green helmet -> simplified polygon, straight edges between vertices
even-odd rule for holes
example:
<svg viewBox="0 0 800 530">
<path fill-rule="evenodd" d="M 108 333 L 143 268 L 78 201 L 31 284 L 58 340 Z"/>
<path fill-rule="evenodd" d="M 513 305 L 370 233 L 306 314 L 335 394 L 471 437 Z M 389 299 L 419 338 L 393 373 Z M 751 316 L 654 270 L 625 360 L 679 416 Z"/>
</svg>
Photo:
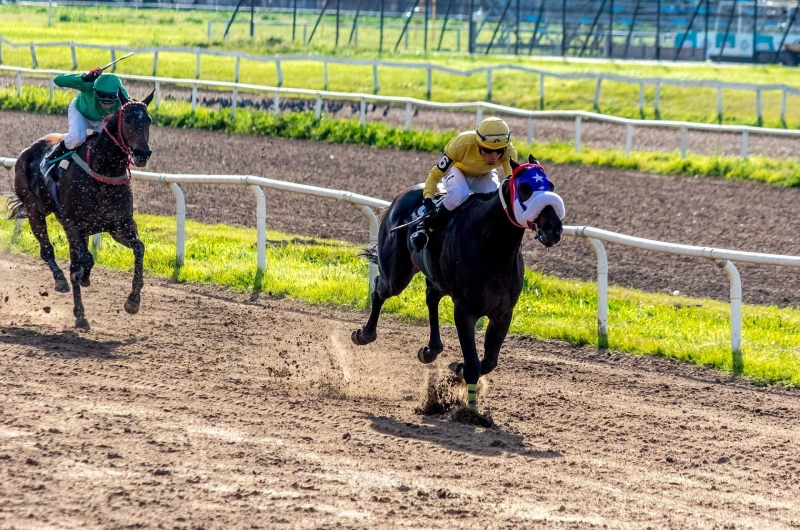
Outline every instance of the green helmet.
<svg viewBox="0 0 800 530">
<path fill-rule="evenodd" d="M 102 74 L 94 83 L 94 92 L 100 101 L 118 101 L 118 93 L 122 86 L 121 80 L 115 74 Z"/>
</svg>

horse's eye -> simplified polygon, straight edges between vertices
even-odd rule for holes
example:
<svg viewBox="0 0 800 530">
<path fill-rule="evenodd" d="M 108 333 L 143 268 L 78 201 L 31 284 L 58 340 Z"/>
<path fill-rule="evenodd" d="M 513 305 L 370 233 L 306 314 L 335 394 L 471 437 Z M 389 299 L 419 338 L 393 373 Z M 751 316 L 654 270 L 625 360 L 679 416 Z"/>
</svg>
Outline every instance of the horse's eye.
<svg viewBox="0 0 800 530">
<path fill-rule="evenodd" d="M 526 202 L 533 194 L 533 188 L 530 183 L 524 182 L 519 185 L 518 189 L 518 193 L 520 198 L 522 202 Z"/>
</svg>

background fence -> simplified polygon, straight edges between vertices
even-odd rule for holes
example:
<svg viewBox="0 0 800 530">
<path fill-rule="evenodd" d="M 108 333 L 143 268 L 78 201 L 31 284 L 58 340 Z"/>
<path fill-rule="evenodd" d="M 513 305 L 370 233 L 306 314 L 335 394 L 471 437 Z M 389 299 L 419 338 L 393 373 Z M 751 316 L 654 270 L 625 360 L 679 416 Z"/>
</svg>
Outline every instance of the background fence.
<svg viewBox="0 0 800 530">
<path fill-rule="evenodd" d="M 254 36 L 256 12 L 263 18 L 265 12 L 291 26 L 291 40 L 299 40 L 302 27 L 313 27 L 304 43 L 317 43 L 322 39 L 316 30 L 326 23 L 332 26 L 333 47 L 353 45 L 354 35 L 362 34 L 362 47 L 380 52 L 397 50 L 409 31 L 423 37 L 415 39 L 414 49 L 425 51 L 454 48 L 454 39 L 442 39 L 449 28 L 465 35 L 464 49 L 472 53 L 491 53 L 672 60 L 725 60 L 769 63 L 779 61 L 782 45 L 800 40 L 797 22 L 800 3 L 793 0 L 543 0 L 200 0 L 189 6 L 174 2 L 132 0 L 128 2 L 91 2 L 95 5 L 129 6 L 139 8 L 171 6 L 185 8 L 235 8 L 235 13 L 250 23 L 250 35 Z"/>
<path fill-rule="evenodd" d="M 665 78 L 643 78 L 601 73 L 562 73 L 510 64 L 503 64 L 466 70 L 455 69 L 432 63 L 349 59 L 330 57 L 298 56 L 262 56 L 233 51 L 206 50 L 201 48 L 163 47 L 140 48 L 67 42 L 36 43 L 22 44 L 12 42 L 0 36 L 0 65 L 3 65 L 3 46 L 29 50 L 31 65 L 36 70 L 39 66 L 36 50 L 44 48 L 64 48 L 74 70 L 95 68 L 96 64 L 79 65 L 78 49 L 100 50 L 108 53 L 109 60 L 115 60 L 118 54 L 134 51 L 138 54 L 152 55 L 152 76 L 158 76 L 159 57 L 167 53 L 188 55 L 195 60 L 195 78 L 201 79 L 201 58 L 205 56 L 214 57 L 225 57 L 235 60 L 234 83 L 239 81 L 243 61 L 262 63 L 274 63 L 279 87 L 283 85 L 283 73 L 281 65 L 290 62 L 306 62 L 322 64 L 324 75 L 324 89 L 328 89 L 328 71 L 330 65 L 355 66 L 367 66 L 372 68 L 373 90 L 376 95 L 380 90 L 379 69 L 391 69 L 426 70 L 426 98 L 431 99 L 434 93 L 434 72 L 465 77 L 486 75 L 486 101 L 492 100 L 493 75 L 497 72 L 511 71 L 524 72 L 538 77 L 539 109 L 545 109 L 546 101 L 545 82 L 547 78 L 562 80 L 590 80 L 596 83 L 593 103 L 596 110 L 600 108 L 603 82 L 613 82 L 638 86 L 639 91 L 638 106 L 642 116 L 645 109 L 645 88 L 654 87 L 653 109 L 656 116 L 660 115 L 661 91 L 665 87 L 715 89 L 717 93 L 717 114 L 719 123 L 723 117 L 723 89 L 753 92 L 757 121 L 760 125 L 763 121 L 762 93 L 770 91 L 782 93 L 780 121 L 786 124 L 787 96 L 800 96 L 800 89 L 783 84 L 760 84 L 736 83 L 712 80 L 701 80 L 697 81 Z"/>
<path fill-rule="evenodd" d="M 191 108 L 193 112 L 198 108 L 198 87 L 231 90 L 231 113 L 235 118 L 240 90 L 261 94 L 268 93 L 273 97 L 272 111 L 278 115 L 281 111 L 280 99 L 288 95 L 315 100 L 314 110 L 318 119 L 322 116 L 323 99 L 359 101 L 359 119 L 362 126 L 366 123 L 367 101 L 405 105 L 405 129 L 410 131 L 415 108 L 445 109 L 449 110 L 460 109 L 475 112 L 475 124 L 480 123 L 485 111 L 528 118 L 527 137 L 528 145 L 534 142 L 535 120 L 547 118 L 573 119 L 575 123 L 574 150 L 580 153 L 583 120 L 593 120 L 627 126 L 624 149 L 625 157 L 630 155 L 636 129 L 647 127 L 680 129 L 681 133 L 681 154 L 684 159 L 689 151 L 689 131 L 702 131 L 736 133 L 741 135 L 741 157 L 748 158 L 749 135 L 753 134 L 800 138 L 800 130 L 781 129 L 659 120 L 636 120 L 583 111 L 532 111 L 499 105 L 487 102 L 440 103 L 405 97 L 396 97 L 371 94 L 327 91 L 266 86 L 218 81 L 166 78 L 120 74 L 121 78 L 154 84 L 155 91 L 154 104 L 157 109 L 161 102 L 161 88 L 164 84 L 191 88 Z M 23 68 L 0 66 L 0 73 L 7 72 L 15 74 L 17 96 L 22 97 L 23 75 L 49 78 L 50 102 L 54 99 L 55 87 L 53 80 L 56 75 L 64 72 L 53 70 L 36 70 Z"/>
<path fill-rule="evenodd" d="M 669 243 L 644 239 L 585 226 L 564 226 L 564 236 L 581 237 L 591 245 L 597 257 L 598 313 L 598 344 L 600 348 L 607 348 L 609 331 L 608 310 L 608 260 L 603 241 L 663 253 L 702 258 L 711 260 L 724 270 L 730 281 L 730 340 L 734 371 L 741 371 L 743 365 L 742 354 L 742 296 L 740 274 L 732 261 L 766 265 L 800 268 L 800 257 L 746 252 Z M 390 202 L 349 192 L 291 183 L 253 176 L 213 175 L 173 175 L 131 171 L 135 179 L 162 182 L 169 186 L 176 200 L 176 262 L 180 267 L 185 261 L 185 224 L 186 212 L 184 196 L 179 184 L 225 184 L 249 186 L 256 198 L 257 224 L 257 269 L 263 272 L 266 268 L 266 204 L 262 188 L 275 189 L 348 202 L 361 212 L 368 221 L 370 229 L 369 244 L 377 245 L 379 222 L 372 208 L 381 209 L 388 207 Z M 369 294 L 373 290 L 378 271 L 377 265 L 369 264 Z M 14 167 L 16 159 L 0 157 L 0 166 L 10 169 Z M 99 240 L 95 239 L 95 248 L 100 248 Z"/>
</svg>

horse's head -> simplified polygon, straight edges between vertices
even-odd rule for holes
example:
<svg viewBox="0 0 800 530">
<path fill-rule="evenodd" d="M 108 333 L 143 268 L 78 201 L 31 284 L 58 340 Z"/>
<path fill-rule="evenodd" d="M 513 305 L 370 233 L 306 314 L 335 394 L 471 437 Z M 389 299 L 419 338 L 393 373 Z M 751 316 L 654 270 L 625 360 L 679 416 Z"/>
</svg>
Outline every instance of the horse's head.
<svg viewBox="0 0 800 530">
<path fill-rule="evenodd" d="M 151 92 L 143 101 L 129 100 L 120 90 L 118 95 L 122 104 L 119 112 L 118 135 L 122 142 L 130 151 L 131 158 L 137 167 L 145 167 L 152 153 L 149 147 L 149 128 L 152 121 L 146 108 L 151 102 L 155 92 Z"/>
<path fill-rule="evenodd" d="M 533 155 L 529 155 L 528 163 L 520 165 L 511 159 L 511 164 L 513 171 L 510 201 L 513 206 L 514 217 L 520 225 L 527 226 L 536 232 L 538 240 L 547 247 L 560 243 L 563 227 L 561 222 L 565 214 L 564 204 L 562 198 L 554 192 L 554 186 L 545 173 L 542 167 Z"/>
</svg>

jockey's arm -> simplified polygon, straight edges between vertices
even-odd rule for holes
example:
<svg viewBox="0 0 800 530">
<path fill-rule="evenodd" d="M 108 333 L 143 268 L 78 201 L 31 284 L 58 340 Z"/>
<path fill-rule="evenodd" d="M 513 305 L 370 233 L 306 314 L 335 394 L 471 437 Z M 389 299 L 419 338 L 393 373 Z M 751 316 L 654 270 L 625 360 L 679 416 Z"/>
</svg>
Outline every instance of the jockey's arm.
<svg viewBox="0 0 800 530">
<path fill-rule="evenodd" d="M 447 145 L 439 161 L 430 171 L 425 182 L 425 186 L 423 192 L 423 197 L 431 199 L 435 197 L 438 184 L 452 165 L 463 157 L 463 149 L 460 149 L 456 142 L 455 139 L 450 141 Z"/>
<path fill-rule="evenodd" d="M 59 87 L 64 88 L 69 88 L 82 91 L 88 86 L 92 86 L 92 83 L 88 83 L 82 80 L 82 74 L 62 74 L 54 78 L 54 84 Z"/>
<path fill-rule="evenodd" d="M 510 177 L 513 171 L 510 164 L 511 159 L 517 160 L 518 155 L 513 143 L 509 143 L 508 149 L 506 151 L 500 161 L 502 165 L 505 177 Z"/>
</svg>

